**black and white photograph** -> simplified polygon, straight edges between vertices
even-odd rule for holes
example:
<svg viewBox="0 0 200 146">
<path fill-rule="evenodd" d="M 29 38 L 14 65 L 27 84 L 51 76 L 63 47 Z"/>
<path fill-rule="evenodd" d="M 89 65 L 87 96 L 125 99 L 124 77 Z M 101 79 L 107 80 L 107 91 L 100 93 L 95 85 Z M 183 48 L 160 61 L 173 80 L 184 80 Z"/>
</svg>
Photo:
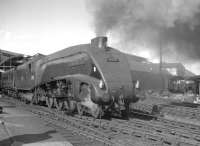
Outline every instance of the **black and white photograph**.
<svg viewBox="0 0 200 146">
<path fill-rule="evenodd" d="M 200 0 L 0 0 L 0 146 L 200 146 Z"/>
</svg>

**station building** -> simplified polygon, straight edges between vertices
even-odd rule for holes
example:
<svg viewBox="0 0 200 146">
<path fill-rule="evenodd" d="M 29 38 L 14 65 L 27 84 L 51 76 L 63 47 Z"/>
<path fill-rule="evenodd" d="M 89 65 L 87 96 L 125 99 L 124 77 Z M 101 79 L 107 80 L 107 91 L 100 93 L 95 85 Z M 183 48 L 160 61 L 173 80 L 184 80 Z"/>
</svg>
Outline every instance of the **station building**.
<svg viewBox="0 0 200 146">
<path fill-rule="evenodd" d="M 175 77 L 179 77 L 188 78 L 194 76 L 195 74 L 186 69 L 181 63 L 169 63 L 163 62 L 161 66 L 160 65 L 159 63 L 153 63 L 149 61 L 145 58 L 133 55 L 126 54 L 130 67 L 133 81 L 138 82 L 139 80 L 141 90 L 150 90 L 148 89 L 160 91 L 161 90 L 167 90 L 169 86 L 169 82 L 170 78 Z"/>
</svg>

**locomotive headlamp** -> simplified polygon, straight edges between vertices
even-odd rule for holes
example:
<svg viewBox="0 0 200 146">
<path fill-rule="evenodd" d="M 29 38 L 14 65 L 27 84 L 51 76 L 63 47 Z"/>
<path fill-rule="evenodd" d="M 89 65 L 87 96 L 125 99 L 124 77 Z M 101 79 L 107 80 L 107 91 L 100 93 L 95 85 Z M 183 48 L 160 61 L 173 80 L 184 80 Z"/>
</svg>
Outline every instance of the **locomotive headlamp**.
<svg viewBox="0 0 200 146">
<path fill-rule="evenodd" d="M 93 70 L 95 73 L 97 70 L 97 69 L 94 65 Z"/>
<path fill-rule="evenodd" d="M 103 80 L 100 80 L 99 84 L 99 88 L 101 88 L 101 89 L 105 88 L 105 86 Z"/>
</svg>

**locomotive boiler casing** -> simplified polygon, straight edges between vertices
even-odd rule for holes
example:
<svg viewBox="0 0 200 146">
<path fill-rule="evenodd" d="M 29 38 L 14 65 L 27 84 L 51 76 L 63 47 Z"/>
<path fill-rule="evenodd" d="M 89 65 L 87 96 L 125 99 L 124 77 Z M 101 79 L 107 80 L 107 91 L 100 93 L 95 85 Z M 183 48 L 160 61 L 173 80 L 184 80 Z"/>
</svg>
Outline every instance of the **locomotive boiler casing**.
<svg viewBox="0 0 200 146">
<path fill-rule="evenodd" d="M 98 67 L 102 75 L 106 87 L 106 93 L 109 94 L 103 98 L 111 98 L 116 100 L 118 97 L 123 96 L 123 97 L 127 102 L 131 102 L 134 101 L 134 89 L 131 76 L 129 65 L 126 57 L 125 54 L 115 49 L 105 46 L 102 48 L 98 48 L 98 39 L 97 42 L 93 42 L 91 51 Z"/>
<path fill-rule="evenodd" d="M 103 37 L 99 37 L 92 40 L 91 44 L 86 44 L 70 47 L 66 49 L 57 52 L 45 57 L 37 62 L 36 67 L 38 70 L 36 73 L 36 84 L 39 85 L 49 82 L 57 77 L 61 76 L 77 74 L 82 74 L 90 76 L 96 78 L 104 84 L 105 88 L 100 90 L 104 93 L 103 97 L 96 96 L 94 100 L 98 103 L 104 101 L 105 104 L 110 102 L 110 100 L 116 100 L 120 97 L 122 97 L 128 102 L 134 101 L 134 93 L 132 80 L 129 65 L 126 56 L 118 50 L 111 48 L 106 45 L 107 38 Z M 94 67 L 96 71 L 94 73 Z"/>
</svg>

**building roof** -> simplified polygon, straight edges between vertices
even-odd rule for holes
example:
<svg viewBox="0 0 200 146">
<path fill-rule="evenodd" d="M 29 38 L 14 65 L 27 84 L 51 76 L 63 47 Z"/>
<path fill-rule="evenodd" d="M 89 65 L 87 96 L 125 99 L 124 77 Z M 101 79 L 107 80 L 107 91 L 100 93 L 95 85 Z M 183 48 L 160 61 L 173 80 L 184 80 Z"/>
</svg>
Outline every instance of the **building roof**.
<svg viewBox="0 0 200 146">
<path fill-rule="evenodd" d="M 12 52 L 0 49 L 0 62 L 1 62 L 6 59 L 10 57 L 15 56 L 23 55 L 24 54 L 16 53 Z"/>
<path fill-rule="evenodd" d="M 133 60 L 139 62 L 147 62 L 149 61 L 145 58 L 138 56 L 134 55 L 130 54 L 132 55 L 128 54 L 125 53 L 126 56 L 128 60 Z"/>
<path fill-rule="evenodd" d="M 20 59 L 21 59 L 25 56 L 23 54 L 17 53 L 12 52 L 0 49 L 0 70 L 6 69 L 10 69 L 10 68 L 19 64 L 20 63 L 16 61 Z"/>
<path fill-rule="evenodd" d="M 144 72 L 149 72 L 157 74 L 160 73 L 160 64 L 158 63 L 154 63 L 150 62 L 145 58 L 133 55 L 127 54 L 125 54 L 127 57 L 130 67 L 131 70 L 139 71 Z M 169 70 L 170 69 L 176 69 L 176 75 L 186 77 L 190 77 L 195 75 L 195 74 L 191 72 L 184 67 L 182 63 L 169 63 L 163 62 L 162 65 L 162 72 L 165 73 L 173 75 Z"/>
</svg>

